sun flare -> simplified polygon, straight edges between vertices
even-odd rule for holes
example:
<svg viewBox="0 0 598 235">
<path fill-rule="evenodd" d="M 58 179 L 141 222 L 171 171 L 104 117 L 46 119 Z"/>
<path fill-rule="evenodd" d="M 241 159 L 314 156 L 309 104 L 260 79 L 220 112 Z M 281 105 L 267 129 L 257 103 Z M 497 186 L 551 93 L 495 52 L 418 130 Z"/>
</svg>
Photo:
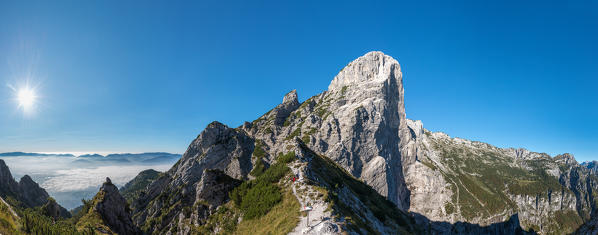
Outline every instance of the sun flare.
<svg viewBox="0 0 598 235">
<path fill-rule="evenodd" d="M 26 110 L 30 109 L 35 103 L 36 97 L 35 91 L 29 88 L 23 88 L 18 91 L 17 96 L 17 100 L 19 104 L 19 107 L 21 107 Z"/>
</svg>

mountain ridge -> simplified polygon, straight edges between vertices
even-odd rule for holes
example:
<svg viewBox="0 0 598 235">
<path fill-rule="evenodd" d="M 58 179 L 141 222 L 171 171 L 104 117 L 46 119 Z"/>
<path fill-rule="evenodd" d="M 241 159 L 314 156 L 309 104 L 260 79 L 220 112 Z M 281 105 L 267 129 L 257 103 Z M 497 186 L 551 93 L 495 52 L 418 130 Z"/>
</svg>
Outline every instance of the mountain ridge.
<svg viewBox="0 0 598 235">
<path fill-rule="evenodd" d="M 470 141 L 423 129 L 423 122 L 406 119 L 401 70 L 397 60 L 380 52 L 370 52 L 349 63 L 331 82 L 328 90 L 299 103 L 296 89 L 287 93 L 280 104 L 254 121 L 232 128 L 218 122 L 211 122 L 191 144 L 179 162 L 164 175 L 148 186 L 146 195 L 138 200 L 134 221 L 146 231 L 193 231 L 194 226 L 202 227 L 203 220 L 189 223 L 186 207 L 192 207 L 197 186 L 204 170 L 217 169 L 237 180 L 250 181 L 255 180 L 254 171 L 261 172 L 278 164 L 278 156 L 289 151 L 309 163 L 301 146 L 318 155 L 322 155 L 396 205 L 399 210 L 409 212 L 417 224 L 432 233 L 449 234 L 454 230 L 466 233 L 538 233 L 573 232 L 596 211 L 597 177 L 584 168 L 569 154 L 561 154 L 553 157 L 519 148 L 498 148 L 486 143 Z M 352 233 L 376 232 L 386 234 L 393 230 L 391 225 L 375 225 L 377 220 L 384 217 L 384 212 L 377 218 L 366 215 L 357 215 L 346 209 L 360 204 L 357 199 L 351 203 L 328 199 L 333 201 L 315 201 L 323 205 L 341 202 L 345 207 L 332 206 L 331 220 L 321 221 L 328 226 L 319 232 L 348 231 Z M 318 184 L 328 193 L 340 193 L 334 186 Z M 287 164 L 296 174 L 310 176 L 292 164 Z M 343 191 L 344 198 L 357 198 L 354 191 Z M 374 204 L 368 204 L 364 211 L 376 211 Z M 160 212 L 157 208 L 171 205 L 168 211 Z M 147 219 L 157 217 L 163 220 L 148 223 Z M 294 196 L 302 203 L 303 194 L 299 193 Z M 406 222 L 402 228 L 410 228 L 412 222 Z M 202 217 L 219 216 L 210 212 Z M 317 177 L 307 179 L 312 182 L 319 182 Z"/>
</svg>

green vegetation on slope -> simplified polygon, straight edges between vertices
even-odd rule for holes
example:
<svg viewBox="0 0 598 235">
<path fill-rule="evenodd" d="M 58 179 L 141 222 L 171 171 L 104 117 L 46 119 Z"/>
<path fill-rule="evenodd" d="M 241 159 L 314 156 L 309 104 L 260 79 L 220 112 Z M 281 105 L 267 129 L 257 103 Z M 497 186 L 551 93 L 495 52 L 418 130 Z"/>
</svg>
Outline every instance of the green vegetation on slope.
<svg viewBox="0 0 598 235">
<path fill-rule="evenodd" d="M 3 200 L 1 201 L 0 202 L 0 234 L 15 234 L 19 229 L 19 218 L 13 214 L 9 207 L 9 205 L 5 204 Z"/>
<path fill-rule="evenodd" d="M 256 179 L 244 182 L 230 193 L 230 197 L 234 203 L 241 211 L 244 219 L 252 219 L 261 217 L 270 211 L 270 209 L 282 200 L 282 194 L 280 188 L 275 184 L 287 174 L 290 170 L 286 164 L 294 160 L 296 156 L 291 152 L 279 156 L 276 163 L 272 165 L 262 173 L 258 175 Z"/>
<path fill-rule="evenodd" d="M 140 193 L 145 190 L 146 187 L 160 176 L 160 172 L 156 171 L 152 169 L 148 169 L 141 172 L 133 179 L 126 184 L 121 188 L 119 190 L 121 194 L 129 203 L 131 205 L 134 199 L 138 198 Z"/>
<path fill-rule="evenodd" d="M 88 235 L 97 234 L 98 231 L 93 228 L 86 228 L 78 229 L 75 225 L 83 215 L 85 213 L 82 212 L 69 219 L 62 219 L 55 220 L 51 217 L 47 216 L 43 214 L 44 209 L 42 207 L 30 208 L 23 208 L 11 205 L 13 211 L 9 211 L 9 205 L 0 202 L 0 234 L 23 235 L 31 234 L 56 235 Z M 13 199 L 11 202 L 18 205 L 19 203 Z M 17 215 L 12 214 L 14 210 Z"/>
<path fill-rule="evenodd" d="M 246 181 L 229 193 L 231 201 L 219 207 L 215 213 L 209 216 L 205 224 L 192 228 L 192 234 L 209 234 L 220 228 L 220 234 L 286 234 L 292 231 L 296 226 L 299 221 L 300 211 L 300 206 L 295 196 L 288 190 L 282 190 L 280 186 L 281 180 L 287 176 L 291 169 L 286 165 L 295 160 L 297 156 L 292 152 L 285 154 L 281 154 L 276 158 L 276 162 L 257 176 L 254 180 Z M 242 216 L 242 222 L 237 222 Z"/>
<path fill-rule="evenodd" d="M 473 149 L 456 145 L 434 143 L 433 148 L 440 153 L 441 160 L 453 171 L 449 172 L 440 171 L 446 178 L 450 179 L 452 191 L 460 193 L 453 194 L 453 202 L 458 204 L 462 214 L 466 219 L 470 220 L 480 216 L 489 216 L 498 214 L 517 207 L 515 203 L 509 198 L 505 192 L 517 195 L 547 196 L 548 191 L 567 190 L 559 184 L 558 179 L 547 174 L 542 167 L 542 160 L 531 161 L 527 163 L 534 169 L 530 171 L 513 165 L 504 158 L 500 157 L 496 152 L 489 150 Z M 439 169 L 435 167 L 431 169 Z"/>
<path fill-rule="evenodd" d="M 521 195 L 548 199 L 550 192 L 557 192 L 572 193 L 569 189 L 561 185 L 558 178 L 547 173 L 547 167 L 552 163 L 549 157 L 530 160 L 520 160 L 516 163 L 510 158 L 503 156 L 501 152 L 493 148 L 480 148 L 467 146 L 462 144 L 444 143 L 432 141 L 432 147 L 438 154 L 442 163 L 446 166 L 447 171 L 443 171 L 427 159 L 423 159 L 422 163 L 434 170 L 438 170 L 450 184 L 450 188 L 454 193 L 452 197 L 452 204 L 445 205 L 446 213 L 457 212 L 457 206 L 462 216 L 469 221 L 482 217 L 486 218 L 503 214 L 507 216 L 518 211 L 518 206 L 509 195 Z M 572 211 L 560 211 L 547 218 L 553 222 L 547 223 L 556 225 L 544 231 L 572 231 L 583 222 L 580 216 Z M 539 231 L 539 226 L 522 224 L 528 228 Z M 526 165 L 525 169 L 519 165 Z"/>
<path fill-rule="evenodd" d="M 93 206 L 103 200 L 105 195 L 103 191 L 99 191 L 94 197 L 91 201 L 84 201 L 84 209 L 80 212 L 83 215 L 76 215 L 80 219 L 76 223 L 76 227 L 78 231 L 93 231 L 98 230 L 107 231 L 113 233 L 110 229 L 104 222 L 101 217 L 97 212 L 93 210 Z"/>
<path fill-rule="evenodd" d="M 281 235 L 289 233 L 296 227 L 299 222 L 300 212 L 301 207 L 296 197 L 289 191 L 282 194 L 282 201 L 274 206 L 268 213 L 256 219 L 246 219 L 237 225 L 237 230 L 232 234 L 245 235 L 264 234 Z"/>
</svg>

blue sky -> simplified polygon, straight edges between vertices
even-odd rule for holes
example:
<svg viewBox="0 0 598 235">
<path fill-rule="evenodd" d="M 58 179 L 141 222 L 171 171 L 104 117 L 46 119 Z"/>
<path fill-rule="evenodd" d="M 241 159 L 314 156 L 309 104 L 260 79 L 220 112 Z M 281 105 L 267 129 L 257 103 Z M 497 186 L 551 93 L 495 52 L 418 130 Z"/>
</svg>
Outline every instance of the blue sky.
<svg viewBox="0 0 598 235">
<path fill-rule="evenodd" d="M 152 1 L 125 3 L 118 1 L 2 1 L 0 8 L 0 151 L 87 152 L 128 152 L 165 151 L 181 153 L 209 122 L 217 120 L 234 127 L 256 118 L 279 103 L 286 92 L 296 88 L 302 101 L 325 90 L 336 73 L 349 62 L 371 50 L 379 50 L 396 58 L 402 65 L 408 118 L 422 120 L 427 129 L 446 132 L 450 135 L 487 142 L 502 147 L 522 147 L 551 154 L 570 152 L 579 160 L 598 159 L 598 10 L 596 1 L 503 1 L 427 2 L 420 4 L 401 2 L 359 1 L 322 2 L 318 1 L 218 1 L 168 4 Z M 17 88 L 27 83 L 36 89 L 38 98 L 34 111 L 25 115 L 17 106 L 11 86 Z"/>
</svg>

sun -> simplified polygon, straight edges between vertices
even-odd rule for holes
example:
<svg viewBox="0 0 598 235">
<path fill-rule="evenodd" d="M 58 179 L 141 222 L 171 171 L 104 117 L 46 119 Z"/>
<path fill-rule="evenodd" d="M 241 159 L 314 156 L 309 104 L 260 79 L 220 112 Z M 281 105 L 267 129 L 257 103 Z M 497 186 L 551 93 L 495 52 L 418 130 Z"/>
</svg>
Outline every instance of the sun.
<svg viewBox="0 0 598 235">
<path fill-rule="evenodd" d="M 19 106 L 25 110 L 28 110 L 32 108 L 32 107 L 35 103 L 37 97 L 34 90 L 30 88 L 26 87 L 20 89 L 17 94 L 17 99 Z"/>
</svg>

